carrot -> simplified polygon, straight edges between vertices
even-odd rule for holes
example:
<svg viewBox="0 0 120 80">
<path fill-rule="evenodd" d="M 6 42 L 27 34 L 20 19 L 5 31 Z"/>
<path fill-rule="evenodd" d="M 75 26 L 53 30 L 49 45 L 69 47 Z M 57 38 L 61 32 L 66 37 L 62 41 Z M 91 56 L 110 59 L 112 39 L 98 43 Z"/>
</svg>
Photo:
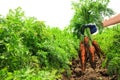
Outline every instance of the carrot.
<svg viewBox="0 0 120 80">
<path fill-rule="evenodd" d="M 89 44 L 90 46 L 89 41 L 89 37 L 87 36 L 85 36 L 84 39 L 85 48 L 87 56 L 86 54 L 87 59 L 88 58 L 89 50 Z"/>
<path fill-rule="evenodd" d="M 81 42 L 80 45 L 80 55 L 79 56 L 81 61 L 81 65 L 82 71 L 85 71 L 86 65 L 86 55 L 85 46 L 83 42 Z"/>
<path fill-rule="evenodd" d="M 95 50 L 94 46 L 90 46 L 89 48 L 90 54 L 92 58 L 92 62 L 94 62 L 95 58 Z"/>
<path fill-rule="evenodd" d="M 95 61 L 95 49 L 93 45 L 89 47 L 89 51 L 90 55 L 89 54 L 90 58 L 90 63 L 92 68 L 95 69 L 96 66 Z"/>
<path fill-rule="evenodd" d="M 89 39 L 86 35 L 84 38 L 85 45 L 86 44 L 90 43 L 89 42 Z"/>
<path fill-rule="evenodd" d="M 104 55 L 104 54 L 97 42 L 94 40 L 93 39 L 92 44 L 95 48 L 97 56 L 100 58 L 100 54 Z"/>
</svg>

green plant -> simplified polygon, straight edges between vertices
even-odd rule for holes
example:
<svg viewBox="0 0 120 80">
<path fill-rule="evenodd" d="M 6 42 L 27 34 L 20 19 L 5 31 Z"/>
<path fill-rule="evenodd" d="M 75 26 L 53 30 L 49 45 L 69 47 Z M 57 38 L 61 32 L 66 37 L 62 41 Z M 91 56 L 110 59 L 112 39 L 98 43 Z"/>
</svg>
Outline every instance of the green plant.
<svg viewBox="0 0 120 80">
<path fill-rule="evenodd" d="M 5 69 L 0 70 L 0 79 L 3 80 L 12 80 L 10 79 L 17 80 L 21 80 L 22 79 L 29 80 L 33 79 L 31 80 L 54 80 L 59 78 L 62 76 L 57 75 L 57 70 L 39 70 L 37 71 L 33 69 L 31 69 L 28 67 L 26 68 L 14 71 L 12 74 L 12 72 L 8 72 L 7 68 L 3 68 Z"/>
<path fill-rule="evenodd" d="M 65 29 L 66 30 L 61 30 L 58 28 L 50 28 L 48 25 L 47 27 L 43 21 L 38 21 L 36 18 L 32 17 L 26 17 L 24 13 L 20 7 L 19 7 L 14 10 L 12 10 L 10 9 L 8 13 L 5 17 L 1 16 L 0 17 L 0 65 L 0 79 L 7 80 L 15 79 L 19 80 L 23 79 L 30 80 L 30 79 L 34 80 L 39 79 L 46 80 L 50 79 L 53 80 L 57 78 L 60 78 L 60 74 L 66 69 L 67 70 L 69 70 L 69 65 L 73 57 L 76 57 L 77 53 L 77 50 L 76 50 L 78 47 L 77 43 L 78 43 L 77 39 L 73 37 L 72 33 Z M 45 77 L 48 76 L 50 77 Z"/>
<path fill-rule="evenodd" d="M 108 7 L 109 0 L 78 0 L 78 2 L 73 2 L 72 6 L 73 4 L 74 15 L 70 22 L 70 27 L 72 30 L 74 35 L 76 35 L 79 39 L 80 37 L 80 32 L 81 34 L 80 30 L 82 26 L 82 25 L 92 23 L 92 24 L 96 24 L 100 32 L 101 32 L 102 28 L 101 26 L 103 25 L 101 23 L 104 17 L 112 15 L 114 12 L 109 8 Z"/>
</svg>

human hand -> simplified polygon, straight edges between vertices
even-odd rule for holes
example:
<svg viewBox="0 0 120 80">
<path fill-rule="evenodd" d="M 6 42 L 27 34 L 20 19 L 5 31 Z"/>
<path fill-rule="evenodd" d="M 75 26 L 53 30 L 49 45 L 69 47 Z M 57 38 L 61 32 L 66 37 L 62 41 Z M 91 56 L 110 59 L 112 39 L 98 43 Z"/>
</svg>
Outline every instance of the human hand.
<svg viewBox="0 0 120 80">
<path fill-rule="evenodd" d="M 108 19 L 106 19 L 102 22 L 102 26 L 105 27 L 108 25 Z"/>
</svg>

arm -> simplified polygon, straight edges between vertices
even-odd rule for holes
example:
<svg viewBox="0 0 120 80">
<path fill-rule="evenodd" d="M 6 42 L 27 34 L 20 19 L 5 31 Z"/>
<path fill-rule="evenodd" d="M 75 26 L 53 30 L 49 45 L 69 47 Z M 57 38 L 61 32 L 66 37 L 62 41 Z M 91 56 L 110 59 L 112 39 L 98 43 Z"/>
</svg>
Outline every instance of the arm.
<svg viewBox="0 0 120 80">
<path fill-rule="evenodd" d="M 110 19 L 103 21 L 103 26 L 105 27 L 119 23 L 120 23 L 120 12 L 119 14 L 115 16 L 110 18 Z"/>
</svg>

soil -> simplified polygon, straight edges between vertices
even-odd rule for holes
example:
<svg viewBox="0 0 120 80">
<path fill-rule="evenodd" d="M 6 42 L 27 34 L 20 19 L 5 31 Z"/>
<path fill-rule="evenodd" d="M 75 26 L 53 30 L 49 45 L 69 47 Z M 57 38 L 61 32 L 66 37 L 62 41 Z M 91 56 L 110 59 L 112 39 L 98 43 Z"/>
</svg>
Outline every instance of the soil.
<svg viewBox="0 0 120 80">
<path fill-rule="evenodd" d="M 116 77 L 117 76 L 111 77 L 107 74 L 107 69 L 106 68 L 102 68 L 101 63 L 103 61 L 97 58 L 96 59 L 96 69 L 95 70 L 91 68 L 89 61 L 86 65 L 86 70 L 83 72 L 81 69 L 80 60 L 78 57 L 77 59 L 73 59 L 72 61 L 72 65 L 70 65 L 71 73 L 70 77 L 69 75 L 68 77 L 67 72 L 65 72 L 64 71 L 62 80 L 117 80 Z"/>
</svg>

